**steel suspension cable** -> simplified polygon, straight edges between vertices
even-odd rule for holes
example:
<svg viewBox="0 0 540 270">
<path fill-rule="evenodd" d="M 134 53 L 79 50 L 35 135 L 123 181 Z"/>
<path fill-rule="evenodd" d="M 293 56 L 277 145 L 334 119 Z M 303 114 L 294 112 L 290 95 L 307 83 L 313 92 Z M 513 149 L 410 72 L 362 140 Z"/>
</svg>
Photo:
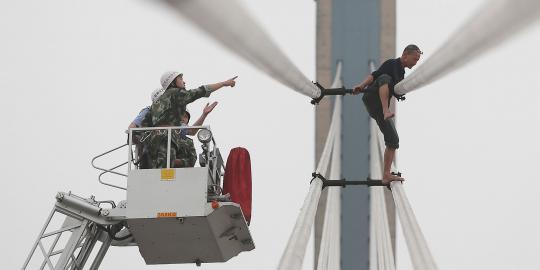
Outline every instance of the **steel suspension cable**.
<svg viewBox="0 0 540 270">
<path fill-rule="evenodd" d="M 311 184 L 296 222 L 286 247 L 281 258 L 278 268 L 280 270 L 296 270 L 301 269 L 307 245 L 315 218 L 315 216 L 322 189 L 322 181 L 318 178 L 314 178 Z M 331 123 L 325 144 L 316 171 L 327 178 L 327 171 L 336 136 L 340 129 L 338 129 L 341 115 L 341 103 L 336 98 Z"/>
<path fill-rule="evenodd" d="M 370 228 L 370 269 L 374 270 L 377 269 L 381 270 L 386 269 L 395 270 L 395 263 L 390 233 L 390 229 L 384 191 L 382 187 L 371 187 L 370 192 L 371 213 Z M 370 120 L 370 137 L 374 138 L 370 144 L 370 176 L 374 179 L 382 179 L 383 171 L 383 157 L 380 151 L 379 138 L 380 135 L 376 124 L 374 120 Z M 374 61 L 370 60 L 368 64 L 371 73 L 376 69 Z"/>
<path fill-rule="evenodd" d="M 376 199 L 379 201 L 377 205 L 379 206 L 379 216 L 381 227 L 380 226 L 381 236 L 381 240 L 379 243 L 382 247 L 383 254 L 385 267 L 383 268 L 390 270 L 395 270 L 395 264 L 391 241 L 389 224 L 385 198 L 383 187 L 374 187 L 375 189 Z"/>
<path fill-rule="evenodd" d="M 479 56 L 507 40 L 523 29 L 534 21 L 539 18 L 540 12 L 540 1 L 536 0 L 492 0 L 486 2 L 484 6 L 458 29 L 437 51 L 413 72 L 402 81 L 396 85 L 395 90 L 396 94 L 405 94 L 437 80 L 457 69 L 474 60 Z"/>
<path fill-rule="evenodd" d="M 370 260 L 369 269 L 372 270 L 381 270 L 380 266 L 379 268 L 378 257 L 379 255 L 377 251 L 378 246 L 376 241 L 377 237 L 377 220 L 375 216 L 377 212 L 375 205 L 375 200 L 372 195 L 371 197 L 370 195 L 370 230 L 369 253 L 369 262 Z"/>
<path fill-rule="evenodd" d="M 395 270 L 395 263 L 390 234 L 390 229 L 384 191 L 384 187 L 371 187 L 370 191 L 371 197 L 370 201 L 372 205 L 371 209 L 372 215 L 370 234 L 374 243 L 370 243 L 371 249 L 375 254 L 372 255 L 373 261 L 369 261 L 374 264 L 370 269 L 386 269 Z M 378 142 L 378 129 L 373 119 L 370 123 L 370 130 L 371 138 L 375 138 L 371 141 L 370 150 L 372 154 L 370 157 L 370 173 L 372 178 L 379 179 L 382 177 L 383 165 L 383 158 L 380 152 Z"/>
<path fill-rule="evenodd" d="M 393 181 L 390 185 L 396 208 L 406 242 L 414 269 L 419 270 L 434 270 L 438 269 L 422 232 L 407 197 L 402 183 L 398 181 Z M 377 134 L 376 138 L 378 147 L 378 154 L 382 157 L 384 148 L 380 134 Z M 392 164 L 392 169 L 395 170 L 394 164 Z"/>
<path fill-rule="evenodd" d="M 317 257 L 318 262 L 317 267 L 318 270 L 329 270 L 339 269 L 340 262 L 339 259 L 332 258 L 331 256 L 340 255 L 336 252 L 339 245 L 339 234 L 340 228 L 339 219 L 340 204 L 339 206 L 340 191 L 340 187 L 328 187 L 326 205 L 323 222 L 323 229 L 320 244 L 319 253 Z M 341 169 L 340 154 L 341 156 L 340 136 L 336 136 L 335 139 L 332 154 L 329 178 L 332 179 L 339 179 Z M 341 102 L 341 97 L 336 97 L 336 104 Z M 341 130 L 340 126 L 335 128 Z M 338 245 L 335 245 L 337 241 Z M 339 120 L 338 125 L 340 125 Z"/>
<path fill-rule="evenodd" d="M 341 209 L 339 200 L 341 192 L 341 188 L 328 188 L 327 195 L 319 252 L 317 255 L 317 270 L 340 269 L 340 262 L 339 258 L 340 254 L 340 213 Z M 335 136 L 330 167 L 330 179 L 339 179 L 341 176 L 341 136 Z M 338 88 L 344 86 L 341 79 L 342 63 L 338 62 L 336 69 L 336 73 L 331 88 Z M 335 123 L 335 129 L 340 132 L 341 129 L 341 119 L 334 119 Z M 341 107 L 342 97 L 337 96 L 335 100 L 335 106 Z"/>
</svg>

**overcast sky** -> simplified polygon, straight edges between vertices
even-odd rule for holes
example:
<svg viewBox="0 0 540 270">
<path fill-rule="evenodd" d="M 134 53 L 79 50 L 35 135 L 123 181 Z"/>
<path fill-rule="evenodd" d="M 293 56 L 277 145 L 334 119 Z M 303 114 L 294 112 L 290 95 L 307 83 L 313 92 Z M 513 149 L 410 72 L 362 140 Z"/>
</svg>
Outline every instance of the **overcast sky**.
<svg viewBox="0 0 540 270">
<path fill-rule="evenodd" d="M 182 71 L 189 86 L 218 82 L 238 74 L 238 87 L 222 89 L 206 100 L 199 100 L 188 107 L 195 117 L 209 100 L 221 102 L 208 119 L 223 153 L 237 146 L 246 147 L 251 152 L 254 200 L 251 230 L 257 248 L 253 252 L 243 253 L 224 264 L 204 264 L 203 269 L 275 269 L 308 188 L 309 176 L 314 166 L 314 114 L 309 99 L 280 85 L 229 53 L 165 8 L 150 1 L 125 1 L 84 2 L 62 1 L 0 1 L 0 86 L 2 93 L 0 110 L 5 120 L 0 139 L 3 194 L 0 201 L 4 209 L 0 232 L 0 254 L 4 269 L 19 269 L 53 204 L 56 191 L 70 191 L 82 196 L 95 195 L 98 200 L 123 200 L 126 194 L 97 184 L 97 172 L 89 165 L 92 157 L 125 141 L 124 130 L 141 108 L 150 104 L 150 92 L 159 86 L 159 76 L 166 70 Z M 536 25 L 509 42 L 462 69 L 408 96 L 407 102 L 398 104 L 398 130 L 400 135 L 399 166 L 407 178 L 406 191 L 437 263 L 441 269 L 531 269 L 537 266 L 540 219 L 537 208 L 540 199 L 534 194 L 540 187 L 537 164 L 540 113 L 535 108 L 540 96 L 536 88 L 540 27 Z M 310 78 L 315 78 L 315 1 L 295 1 L 243 1 L 297 66 Z M 428 57 L 484 1 L 398 0 L 397 50 L 409 43 L 417 43 Z M 137 249 L 112 247 L 102 263 L 103 269 L 194 269 L 195 265 L 146 266 Z M 398 238 L 397 269 L 411 269 L 404 240 Z M 310 269 L 312 256 L 308 251 L 304 269 Z M 123 179 L 111 178 L 124 185 Z M 117 161 L 126 158 L 123 152 Z"/>
</svg>

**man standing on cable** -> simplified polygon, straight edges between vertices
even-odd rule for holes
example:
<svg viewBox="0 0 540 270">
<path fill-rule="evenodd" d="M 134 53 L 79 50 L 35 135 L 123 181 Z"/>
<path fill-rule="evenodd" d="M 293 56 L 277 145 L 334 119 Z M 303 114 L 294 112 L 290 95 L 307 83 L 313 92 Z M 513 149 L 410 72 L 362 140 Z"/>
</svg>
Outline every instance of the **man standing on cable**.
<svg viewBox="0 0 540 270">
<path fill-rule="evenodd" d="M 371 118 L 375 120 L 384 137 L 386 148 L 384 154 L 383 183 L 388 184 L 392 181 L 402 181 L 404 179 L 391 173 L 391 165 L 395 157 L 395 152 L 399 147 L 399 138 L 392 118 L 396 115 L 389 109 L 392 96 L 398 97 L 394 92 L 394 86 L 404 78 L 405 71 L 405 67 L 410 69 L 416 65 L 422 53 L 418 46 L 410 44 L 406 47 L 403 52 L 401 57 L 385 61 L 378 69 L 369 75 L 359 84 L 354 87 L 353 94 L 364 93 L 362 100 Z"/>
</svg>

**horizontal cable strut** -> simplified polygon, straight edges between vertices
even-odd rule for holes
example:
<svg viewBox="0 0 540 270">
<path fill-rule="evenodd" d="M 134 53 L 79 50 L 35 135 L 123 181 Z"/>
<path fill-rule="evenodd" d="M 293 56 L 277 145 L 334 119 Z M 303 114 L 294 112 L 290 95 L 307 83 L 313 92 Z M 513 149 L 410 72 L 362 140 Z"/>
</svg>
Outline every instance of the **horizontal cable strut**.
<svg viewBox="0 0 540 270">
<path fill-rule="evenodd" d="M 353 185 L 374 186 L 385 186 L 389 188 L 390 188 L 390 184 L 385 184 L 380 180 L 374 180 L 370 178 L 367 178 L 367 180 L 361 180 L 355 181 L 343 179 L 339 180 L 329 180 L 320 174 L 316 172 L 312 173 L 312 181 L 317 178 L 318 179 L 322 181 L 322 189 L 323 189 L 327 187 L 335 187 L 337 186 L 341 187 L 345 187 L 349 185 Z"/>
</svg>

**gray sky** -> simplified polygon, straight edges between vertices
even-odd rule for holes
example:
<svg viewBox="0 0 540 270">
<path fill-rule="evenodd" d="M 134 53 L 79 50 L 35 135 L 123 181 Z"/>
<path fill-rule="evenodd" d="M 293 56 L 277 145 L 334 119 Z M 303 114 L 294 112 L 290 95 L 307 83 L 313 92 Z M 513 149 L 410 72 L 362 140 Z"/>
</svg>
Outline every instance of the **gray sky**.
<svg viewBox="0 0 540 270">
<path fill-rule="evenodd" d="M 3 91 L 0 109 L 6 123 L 0 139 L 4 192 L 0 200 L 4 208 L 4 221 L 1 225 L 0 255 L 5 269 L 20 268 L 52 205 L 56 192 L 71 190 L 81 196 L 96 195 L 97 199 L 123 200 L 125 193 L 97 184 L 97 173 L 89 164 L 92 157 L 125 141 L 124 129 L 141 108 L 149 104 L 150 91 L 159 86 L 159 77 L 165 69 L 184 72 L 188 87 L 217 82 L 238 74 L 238 87 L 223 89 L 208 99 L 195 102 L 188 109 L 197 117 L 207 100 L 221 102 L 208 119 L 223 153 L 236 146 L 244 146 L 251 151 L 254 197 L 252 232 L 257 248 L 253 252 L 241 254 L 225 264 L 204 265 L 204 269 L 272 269 L 276 267 L 308 187 L 309 175 L 313 169 L 314 113 L 308 99 L 278 84 L 226 51 L 171 12 L 149 1 L 105 1 L 82 2 L 0 1 L 0 87 Z M 532 269 L 540 252 L 538 248 L 540 220 L 536 206 L 539 201 L 534 192 L 540 187 L 534 170 L 540 148 L 536 143 L 540 130 L 535 124 L 540 114 L 533 106 L 540 96 L 531 86 L 535 84 L 535 66 L 540 57 L 535 49 L 540 41 L 540 27 L 536 26 L 457 72 L 409 96 L 406 102 L 398 104 L 398 129 L 402 140 L 398 163 L 408 180 L 405 188 L 439 267 L 443 269 Z M 291 59 L 310 78 L 314 78 L 315 5 L 313 1 L 265 1 L 245 3 Z M 409 0 L 405 3 L 398 1 L 398 49 L 411 42 L 418 43 L 427 57 L 484 1 Z M 194 269 L 194 265 L 146 267 L 136 248 L 113 248 L 103 261 L 103 269 Z M 411 269 L 404 241 L 399 238 L 398 269 Z M 304 269 L 310 269 L 312 255 L 308 254 Z M 125 159 L 123 152 L 118 161 Z"/>
<path fill-rule="evenodd" d="M 540 60 L 536 44 L 540 43 L 540 28 L 536 25 L 520 34 L 516 38 L 462 69 L 423 89 L 410 94 L 406 102 L 399 104 L 398 128 L 402 142 L 399 154 L 399 165 L 409 179 L 405 188 L 440 269 L 536 269 L 539 250 L 540 234 L 537 229 L 540 225 L 540 219 L 537 208 L 539 200 L 535 192 L 540 186 L 536 169 L 540 147 L 535 142 L 540 136 L 540 129 L 536 126 L 540 113 L 535 108 L 540 95 L 535 89 L 537 73 L 536 65 Z M 427 58 L 465 18 L 484 1 L 416 1 L 398 2 L 398 48 L 410 40 L 419 43 Z M 400 267 L 405 260 L 405 248 L 402 240 L 398 256 Z"/>
</svg>

